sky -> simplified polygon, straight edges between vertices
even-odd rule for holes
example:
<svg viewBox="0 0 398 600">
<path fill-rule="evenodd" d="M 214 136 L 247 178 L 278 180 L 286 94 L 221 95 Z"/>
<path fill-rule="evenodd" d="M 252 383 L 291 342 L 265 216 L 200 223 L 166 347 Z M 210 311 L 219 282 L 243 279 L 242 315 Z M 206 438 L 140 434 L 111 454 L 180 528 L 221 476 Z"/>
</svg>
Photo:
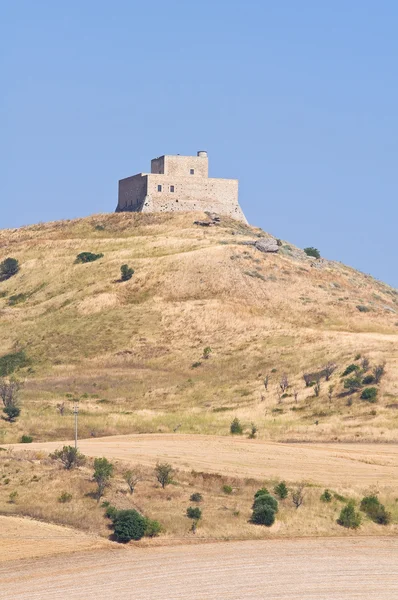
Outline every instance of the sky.
<svg viewBox="0 0 398 600">
<path fill-rule="evenodd" d="M 300 247 L 316 246 L 326 258 L 339 260 L 398 287 L 397 251 L 398 67 L 398 3 L 392 0 L 231 0 L 105 1 L 3 0 L 0 4 L 0 228 L 12 228 L 32 223 L 115 211 L 118 179 L 150 170 L 150 158 L 165 154 L 193 154 L 202 149 L 209 152 L 210 176 L 240 179 L 240 203 L 250 223 Z"/>
</svg>

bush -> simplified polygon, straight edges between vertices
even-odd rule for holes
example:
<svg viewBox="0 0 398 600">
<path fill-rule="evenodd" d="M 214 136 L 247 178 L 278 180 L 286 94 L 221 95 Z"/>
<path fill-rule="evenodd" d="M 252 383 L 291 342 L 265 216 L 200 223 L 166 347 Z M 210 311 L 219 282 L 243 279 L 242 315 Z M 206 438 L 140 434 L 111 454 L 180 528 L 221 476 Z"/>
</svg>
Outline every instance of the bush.
<svg viewBox="0 0 398 600">
<path fill-rule="evenodd" d="M 375 379 L 376 378 L 372 375 L 367 375 L 367 376 L 363 378 L 362 383 L 364 385 L 369 385 L 373 383 L 374 383 Z"/>
<path fill-rule="evenodd" d="M 21 436 L 21 443 L 32 443 L 33 441 L 33 437 L 29 435 L 25 435 L 25 434 Z"/>
<path fill-rule="evenodd" d="M 195 520 L 200 520 L 202 516 L 202 512 L 200 508 L 198 507 L 188 507 L 186 511 L 186 514 L 188 518 Z"/>
<path fill-rule="evenodd" d="M 58 499 L 58 502 L 63 503 L 67 503 L 71 501 L 72 499 L 72 494 L 71 494 L 67 492 L 62 492 Z"/>
<path fill-rule="evenodd" d="M 167 463 L 157 463 L 155 469 L 156 477 L 158 481 L 163 489 L 172 482 L 172 476 L 174 471 L 171 465 Z"/>
<path fill-rule="evenodd" d="M 386 525 L 391 522 L 391 514 L 387 512 L 384 505 L 380 503 L 379 499 L 375 495 L 371 495 L 363 498 L 360 505 L 360 509 L 367 514 L 370 519 L 376 523 Z"/>
<path fill-rule="evenodd" d="M 270 494 L 267 488 L 263 487 L 256 491 L 254 495 L 254 499 L 261 495 L 268 495 Z"/>
<path fill-rule="evenodd" d="M 162 529 L 162 528 L 159 522 L 155 520 L 147 519 L 146 518 L 146 523 L 144 535 L 147 537 L 156 537 L 161 533 Z"/>
<path fill-rule="evenodd" d="M 358 311 L 363 312 L 363 313 L 370 312 L 371 309 L 368 307 L 364 305 L 357 305 L 356 307 Z"/>
<path fill-rule="evenodd" d="M 369 387 L 371 388 L 365 388 L 362 392 L 360 398 L 367 401 L 372 403 L 376 402 L 377 398 L 377 388 L 373 387 Z"/>
<path fill-rule="evenodd" d="M 193 493 L 190 497 L 190 501 L 193 502 L 201 502 L 203 499 L 203 495 L 197 492 L 195 493 Z"/>
<path fill-rule="evenodd" d="M 227 485 L 223 485 L 222 490 L 225 494 L 229 495 L 232 494 L 233 490 L 232 486 L 225 484 Z"/>
<path fill-rule="evenodd" d="M 191 367 L 192 368 L 199 368 L 197 367 L 201 366 L 202 363 L 199 361 L 197 361 L 193 363 Z"/>
<path fill-rule="evenodd" d="M 320 251 L 316 248 L 312 247 L 306 247 L 308 248 L 304 248 L 304 251 L 308 257 L 309 256 L 319 259 L 321 256 Z"/>
<path fill-rule="evenodd" d="M 105 516 L 109 519 L 113 521 L 114 521 L 118 512 L 118 510 L 114 506 L 104 502 L 102 505 L 104 506 L 106 504 Z"/>
<path fill-rule="evenodd" d="M 0 263 L 0 281 L 6 280 L 18 273 L 19 269 L 19 264 L 17 259 L 9 257 Z"/>
<path fill-rule="evenodd" d="M 345 370 L 342 374 L 343 377 L 347 376 L 353 372 L 355 371 L 359 371 L 360 369 L 360 367 L 359 366 L 354 364 L 350 364 Z"/>
<path fill-rule="evenodd" d="M 243 428 L 238 418 L 234 418 L 230 426 L 230 433 L 233 435 L 241 435 L 243 432 Z"/>
<path fill-rule="evenodd" d="M 362 383 L 360 375 L 358 374 L 353 377 L 347 378 L 344 382 L 344 389 L 348 389 L 352 392 L 354 392 L 358 390 L 358 389 L 362 387 Z"/>
<path fill-rule="evenodd" d="M 103 253 L 96 254 L 89 252 L 83 252 L 79 254 L 78 254 L 75 260 L 75 264 L 93 262 L 103 257 Z"/>
<path fill-rule="evenodd" d="M 332 496 L 331 492 L 327 489 L 326 488 L 322 494 L 321 493 L 320 500 L 323 502 L 328 503 L 332 501 Z"/>
<path fill-rule="evenodd" d="M 255 439 L 257 435 L 257 428 L 253 422 L 251 425 L 251 430 L 248 436 L 250 440 L 251 439 Z"/>
<path fill-rule="evenodd" d="M 54 451 L 50 456 L 53 460 L 58 460 L 64 465 L 65 469 L 69 470 L 82 465 L 85 463 L 85 456 L 79 453 L 77 449 L 71 446 L 64 446 L 62 449 Z"/>
<path fill-rule="evenodd" d="M 359 513 L 355 510 L 355 506 L 354 502 L 349 502 L 341 511 L 340 515 L 337 521 L 338 524 L 344 527 L 352 529 L 356 529 L 360 526 L 361 522 L 361 517 Z"/>
<path fill-rule="evenodd" d="M 18 369 L 28 366 L 30 362 L 27 357 L 24 350 L 20 350 L 19 352 L 7 354 L 0 357 L 0 377 L 4 377 L 8 376 Z"/>
<path fill-rule="evenodd" d="M 274 497 L 269 494 L 264 494 L 256 497 L 253 504 L 252 509 L 255 510 L 255 509 L 266 505 L 272 508 L 272 509 L 276 514 L 278 511 L 278 501 Z"/>
<path fill-rule="evenodd" d="M 18 498 L 18 491 L 15 490 L 9 494 L 9 502 L 13 504 L 15 504 Z"/>
<path fill-rule="evenodd" d="M 93 478 L 97 485 L 97 491 L 96 493 L 98 501 L 103 496 L 105 489 L 109 484 L 110 479 L 113 475 L 113 464 L 108 461 L 105 457 L 101 458 L 96 458 L 94 461 L 94 471 Z"/>
<path fill-rule="evenodd" d="M 280 482 L 279 484 L 274 487 L 274 493 L 282 500 L 288 497 L 288 489 L 285 483 L 286 482 Z"/>
<path fill-rule="evenodd" d="M 9 422 L 13 422 L 17 419 L 20 414 L 21 411 L 19 407 L 14 405 L 10 405 L 3 408 L 3 412 L 7 415 L 7 419 Z"/>
<path fill-rule="evenodd" d="M 127 264 L 123 264 L 121 267 L 121 279 L 122 281 L 126 281 L 131 279 L 134 273 L 134 269 L 130 268 L 129 268 Z"/>
<path fill-rule="evenodd" d="M 252 523 L 260 525 L 264 525 L 269 527 L 273 525 L 275 521 L 275 512 L 271 506 L 265 504 L 259 506 L 254 509 L 252 514 L 251 521 Z"/>
<path fill-rule="evenodd" d="M 21 293 L 10 296 L 8 300 L 8 305 L 10 306 L 14 306 L 21 303 L 25 302 L 28 298 L 29 296 L 25 293 Z"/>
<path fill-rule="evenodd" d="M 123 543 L 127 543 L 131 540 L 139 540 L 144 536 L 147 525 L 147 520 L 134 509 L 130 509 L 126 510 L 117 511 L 113 521 L 114 532 L 116 540 Z"/>
</svg>

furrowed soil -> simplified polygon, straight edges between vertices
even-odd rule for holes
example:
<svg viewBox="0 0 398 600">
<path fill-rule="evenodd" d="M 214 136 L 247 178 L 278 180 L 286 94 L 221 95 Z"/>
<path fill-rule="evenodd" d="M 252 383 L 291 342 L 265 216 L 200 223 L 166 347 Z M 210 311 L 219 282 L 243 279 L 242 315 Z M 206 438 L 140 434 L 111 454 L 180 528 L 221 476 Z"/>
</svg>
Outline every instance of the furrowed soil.
<svg viewBox="0 0 398 600">
<path fill-rule="evenodd" d="M 104 598 L 110 600 L 129 599 L 152 600 L 250 600 L 395 600 L 398 596 L 398 538 L 350 538 L 329 540 L 313 539 L 225 543 L 150 549 L 126 549 L 80 553 L 73 555 L 22 561 L 0 565 L 0 600 L 85 600 Z"/>
</svg>

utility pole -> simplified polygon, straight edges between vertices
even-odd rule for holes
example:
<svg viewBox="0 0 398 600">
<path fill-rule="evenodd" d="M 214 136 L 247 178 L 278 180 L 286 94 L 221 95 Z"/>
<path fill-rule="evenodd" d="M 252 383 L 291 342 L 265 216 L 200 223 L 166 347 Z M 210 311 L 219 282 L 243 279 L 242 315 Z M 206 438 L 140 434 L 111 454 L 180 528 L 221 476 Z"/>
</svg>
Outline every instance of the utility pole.
<svg viewBox="0 0 398 600">
<path fill-rule="evenodd" d="M 73 410 L 73 412 L 75 420 L 75 449 L 77 449 L 78 428 L 78 412 L 79 410 L 78 405 L 75 404 Z"/>
</svg>

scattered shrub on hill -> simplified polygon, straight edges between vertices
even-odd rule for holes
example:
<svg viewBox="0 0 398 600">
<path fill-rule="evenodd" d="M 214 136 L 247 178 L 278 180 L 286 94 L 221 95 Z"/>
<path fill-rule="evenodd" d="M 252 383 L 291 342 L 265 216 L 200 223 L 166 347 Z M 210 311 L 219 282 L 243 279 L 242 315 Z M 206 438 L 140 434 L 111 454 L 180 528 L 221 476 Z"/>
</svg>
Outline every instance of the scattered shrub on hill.
<svg viewBox="0 0 398 600">
<path fill-rule="evenodd" d="M 168 463 L 157 463 L 155 468 L 155 472 L 157 480 L 160 484 L 163 489 L 172 482 L 172 476 L 174 472 L 172 466 Z"/>
<path fill-rule="evenodd" d="M 191 519 L 198 520 L 202 517 L 202 512 L 200 508 L 198 507 L 188 507 L 186 511 L 186 513 L 187 517 Z"/>
<path fill-rule="evenodd" d="M 361 366 L 364 373 L 365 373 L 369 370 L 370 366 L 370 362 L 368 357 L 363 357 L 361 362 Z"/>
<path fill-rule="evenodd" d="M 282 481 L 274 487 L 274 493 L 282 500 L 288 497 L 288 489 L 285 482 Z"/>
<path fill-rule="evenodd" d="M 259 491 L 258 489 L 254 495 L 254 499 L 261 495 L 269 494 L 269 492 L 267 488 L 260 488 Z"/>
<path fill-rule="evenodd" d="M 304 484 L 300 484 L 296 488 L 292 493 L 292 501 L 297 510 L 303 503 L 304 499 L 304 491 L 305 487 Z"/>
<path fill-rule="evenodd" d="M 204 359 L 208 359 L 210 356 L 212 352 L 212 351 L 211 347 L 205 347 L 203 351 L 203 357 Z"/>
<path fill-rule="evenodd" d="M 340 515 L 337 521 L 338 524 L 346 528 L 356 529 L 360 526 L 361 522 L 361 516 L 355 509 L 355 504 L 351 501 L 341 510 Z"/>
<path fill-rule="evenodd" d="M 243 434 L 243 428 L 238 418 L 236 416 L 231 423 L 230 428 L 230 433 L 233 435 L 239 435 Z"/>
<path fill-rule="evenodd" d="M 332 496 L 331 492 L 327 489 L 326 488 L 322 494 L 321 493 L 320 499 L 322 502 L 329 503 L 332 501 Z"/>
<path fill-rule="evenodd" d="M 369 402 L 374 403 L 377 401 L 377 394 L 378 390 L 374 387 L 369 387 L 371 388 L 365 388 L 362 392 L 360 398 Z"/>
<path fill-rule="evenodd" d="M 255 439 L 257 435 L 257 428 L 253 422 L 251 425 L 251 430 L 248 436 L 250 440 L 251 439 Z"/>
<path fill-rule="evenodd" d="M 132 494 L 133 494 L 136 486 L 143 478 L 143 474 L 141 468 L 137 467 L 133 468 L 135 469 L 130 469 L 124 472 L 123 474 L 123 478 L 127 484 L 131 495 Z"/>
<path fill-rule="evenodd" d="M 131 279 L 134 273 L 134 269 L 130 268 L 127 264 L 123 264 L 121 267 L 121 280 L 123 281 L 127 281 Z"/>
<path fill-rule="evenodd" d="M 362 387 L 362 382 L 361 377 L 359 374 L 353 377 L 349 378 L 347 378 L 344 382 L 344 388 L 350 390 L 351 392 L 355 392 L 356 391 Z"/>
<path fill-rule="evenodd" d="M 21 438 L 20 442 L 23 443 L 32 443 L 33 441 L 33 437 L 25 434 L 21 436 Z"/>
<path fill-rule="evenodd" d="M 254 509 L 252 514 L 251 521 L 254 524 L 267 526 L 269 527 L 273 525 L 275 521 L 275 512 L 270 505 L 262 504 L 264 505 L 260 505 Z"/>
<path fill-rule="evenodd" d="M 96 253 L 87 252 L 83 252 L 79 254 L 78 254 L 75 260 L 75 264 L 93 262 L 103 257 L 103 253 L 95 254 Z"/>
<path fill-rule="evenodd" d="M 373 370 L 375 381 L 376 384 L 379 384 L 381 379 L 385 373 L 385 363 L 381 363 L 383 364 L 376 365 Z"/>
<path fill-rule="evenodd" d="M 15 490 L 9 494 L 9 503 L 14 504 L 15 504 L 18 498 L 18 491 Z"/>
<path fill-rule="evenodd" d="M 253 510 L 261 506 L 266 505 L 272 508 L 272 509 L 276 514 L 278 511 L 278 501 L 274 497 L 269 494 L 261 494 L 254 498 L 254 502 L 252 506 Z"/>
<path fill-rule="evenodd" d="M 129 509 L 127 510 L 123 510 L 117 511 L 112 520 L 113 520 L 114 533 L 116 540 L 123 543 L 127 543 L 131 540 L 139 540 L 144 536 L 147 525 L 146 519 L 134 509 Z"/>
<path fill-rule="evenodd" d="M 348 500 L 347 498 L 340 494 L 335 492 L 333 495 L 334 499 L 338 500 L 338 501 L 346 503 Z"/>
<path fill-rule="evenodd" d="M 24 349 L 14 353 L 7 354 L 0 357 L 0 377 L 5 377 L 10 375 L 17 370 L 24 367 L 29 365 L 30 363 L 29 359 L 27 358 Z"/>
<path fill-rule="evenodd" d="M 319 259 L 321 256 L 320 252 L 317 248 L 313 247 L 306 247 L 308 248 L 304 248 L 304 252 L 305 252 L 307 256 L 313 257 L 317 259 Z"/>
<path fill-rule="evenodd" d="M 113 471 L 114 469 L 113 464 L 108 461 L 105 457 L 101 458 L 96 458 L 94 461 L 94 471 L 93 478 L 97 485 L 96 498 L 97 496 L 98 502 L 103 495 L 106 488 L 109 484 L 110 480 L 113 475 Z"/>
<path fill-rule="evenodd" d="M 105 514 L 106 517 L 112 521 L 114 520 L 118 511 L 115 506 L 109 504 L 111 503 L 107 502 L 103 502 L 101 505 L 106 507 Z"/>
<path fill-rule="evenodd" d="M 358 311 L 363 312 L 363 313 L 370 312 L 371 310 L 370 308 L 364 305 L 357 305 L 356 307 Z"/>
<path fill-rule="evenodd" d="M 376 523 L 386 525 L 391 522 L 391 514 L 386 510 L 384 505 L 380 503 L 379 499 L 375 495 L 371 495 L 363 498 L 361 502 L 360 507 L 361 511 L 365 512 L 370 519 Z"/>
<path fill-rule="evenodd" d="M 190 497 L 190 501 L 193 502 L 200 502 L 204 499 L 203 498 L 202 494 L 195 492 Z"/>
<path fill-rule="evenodd" d="M 368 375 L 363 378 L 362 383 L 364 385 L 369 385 L 375 382 L 375 379 L 373 375 Z"/>
<path fill-rule="evenodd" d="M 29 295 L 25 293 L 21 293 L 10 296 L 8 300 L 8 305 L 10 306 L 14 306 L 18 304 L 20 304 L 24 302 L 28 299 Z"/>
<path fill-rule="evenodd" d="M 232 486 L 225 484 L 222 488 L 223 493 L 227 494 L 228 495 L 232 494 L 233 490 Z"/>
<path fill-rule="evenodd" d="M 160 534 L 162 530 L 162 526 L 161 525 L 158 521 L 149 519 L 147 517 L 146 522 L 145 531 L 144 533 L 145 537 L 156 537 Z"/>
<path fill-rule="evenodd" d="M 199 361 L 197 361 L 192 364 L 192 368 L 199 368 L 197 367 L 201 366 L 202 363 Z"/>
<path fill-rule="evenodd" d="M 15 379 L 11 379 L 8 381 L 4 379 L 0 379 L 0 397 L 3 402 L 3 411 L 7 416 L 7 420 L 13 423 L 20 414 L 21 410 L 19 404 L 19 392 L 23 384 Z"/>
<path fill-rule="evenodd" d="M 344 371 L 342 374 L 343 377 L 347 376 L 354 372 L 355 371 L 359 371 L 360 369 L 360 367 L 359 366 L 354 364 L 350 364 Z"/>
<path fill-rule="evenodd" d="M 3 408 L 3 412 L 7 415 L 7 420 L 11 423 L 15 422 L 15 420 L 19 417 L 21 410 L 19 407 L 14 405 L 15 406 L 7 406 Z"/>
<path fill-rule="evenodd" d="M 67 492 L 62 492 L 58 499 L 58 502 L 63 503 L 67 503 L 71 501 L 72 499 L 72 494 L 71 494 Z"/>
<path fill-rule="evenodd" d="M 0 263 L 0 281 L 6 280 L 18 273 L 19 269 L 19 263 L 17 259 L 9 257 Z"/>
<path fill-rule="evenodd" d="M 56 450 L 49 457 L 62 463 L 65 469 L 70 470 L 77 467 L 84 465 L 86 459 L 83 454 L 79 453 L 78 449 L 71 446 L 64 446 L 62 449 Z"/>
</svg>

